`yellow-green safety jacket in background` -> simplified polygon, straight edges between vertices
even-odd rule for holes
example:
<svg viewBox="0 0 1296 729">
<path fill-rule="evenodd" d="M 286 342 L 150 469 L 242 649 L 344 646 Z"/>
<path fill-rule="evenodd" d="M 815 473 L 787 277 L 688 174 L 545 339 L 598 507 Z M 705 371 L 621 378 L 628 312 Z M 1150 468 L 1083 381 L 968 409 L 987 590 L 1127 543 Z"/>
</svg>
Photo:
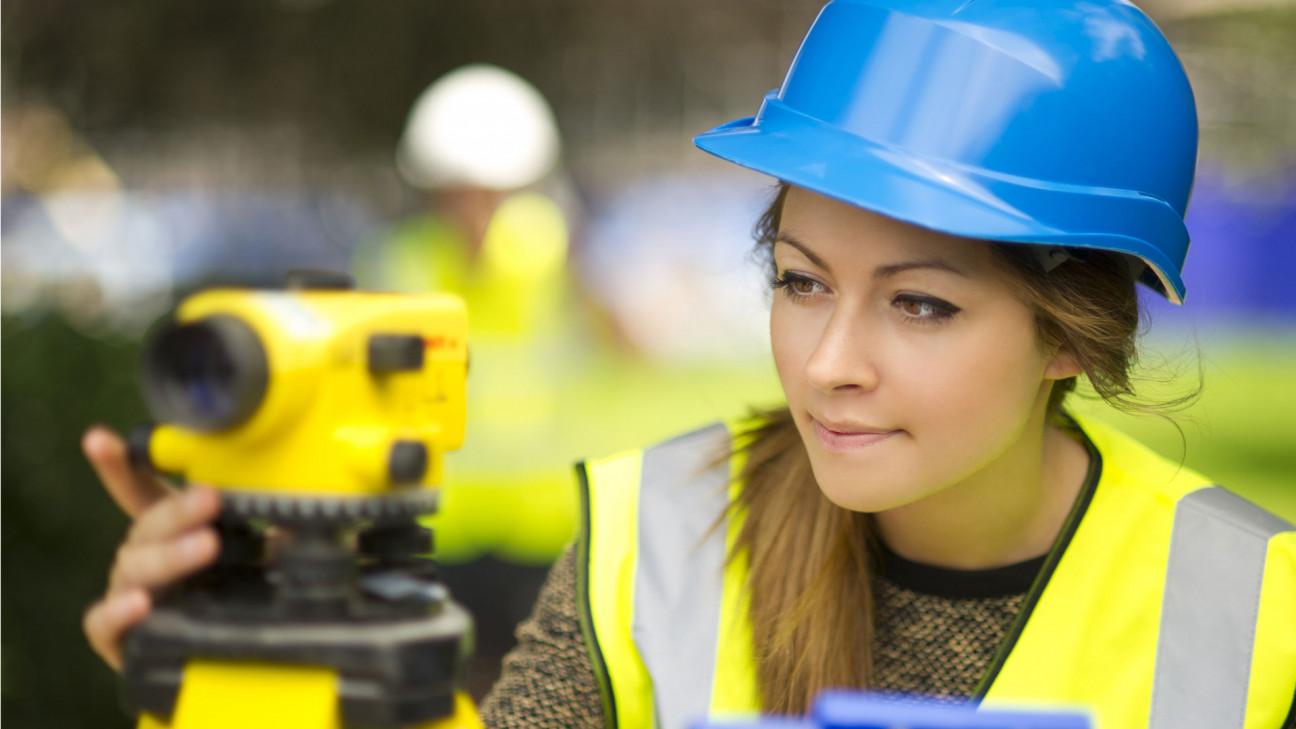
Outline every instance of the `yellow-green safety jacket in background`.
<svg viewBox="0 0 1296 729">
<path fill-rule="evenodd" d="M 1099 423 L 1077 421 L 1100 456 L 1100 479 L 1087 485 L 1025 601 L 1017 621 L 977 692 L 984 706 L 1087 707 L 1098 729 L 1152 728 L 1277 729 L 1287 716 L 1296 692 L 1296 527 Z M 746 565 L 743 559 L 724 564 L 741 517 L 712 526 L 740 488 L 741 455 L 723 459 L 743 426 L 737 423 L 710 427 L 657 446 L 584 464 L 584 521 L 580 544 L 582 627 L 603 687 L 609 727 L 678 729 L 700 719 L 756 713 L 759 707 L 745 591 Z"/>
<path fill-rule="evenodd" d="M 430 213 L 409 219 L 384 236 L 366 241 L 355 251 L 352 268 L 362 288 L 402 292 L 443 291 L 462 296 L 469 312 L 468 436 L 462 449 L 446 456 L 439 513 L 426 520 L 436 534 L 437 559 L 454 565 L 489 553 L 520 563 L 547 564 L 560 554 L 576 529 L 577 507 L 569 464 L 578 452 L 577 439 L 555 425 L 562 413 L 564 388 L 578 356 L 568 268 L 569 230 L 563 211 L 553 198 L 528 190 L 504 197 L 493 213 L 475 258 L 470 253 L 470 242 L 461 229 L 445 217 Z"/>
</svg>

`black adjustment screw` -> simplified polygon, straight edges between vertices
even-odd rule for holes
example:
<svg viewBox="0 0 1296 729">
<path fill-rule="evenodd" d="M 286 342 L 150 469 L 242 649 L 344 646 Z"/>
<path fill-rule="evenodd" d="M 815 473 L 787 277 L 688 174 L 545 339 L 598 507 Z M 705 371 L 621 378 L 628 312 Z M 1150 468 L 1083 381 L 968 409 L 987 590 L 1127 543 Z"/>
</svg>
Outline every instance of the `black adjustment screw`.
<svg viewBox="0 0 1296 729">
<path fill-rule="evenodd" d="M 415 484 L 420 483 L 426 472 L 429 464 L 429 457 L 427 448 L 423 443 L 416 441 L 395 441 L 390 452 L 388 467 L 389 480 L 394 484 Z"/>
<path fill-rule="evenodd" d="M 432 549 L 432 532 L 411 519 L 403 522 L 379 523 L 359 533 L 357 540 L 357 545 L 361 553 L 384 562 L 395 562 L 404 561 L 422 554 L 430 553 Z"/>
<path fill-rule="evenodd" d="M 216 520 L 216 527 L 220 536 L 220 548 L 217 564 L 222 566 L 237 565 L 252 565 L 260 563 L 264 556 L 265 542 L 263 535 L 244 520 L 227 512 L 223 512 Z"/>
<path fill-rule="evenodd" d="M 376 334 L 369 337 L 367 354 L 369 371 L 373 373 L 384 373 L 421 370 L 424 365 L 424 343 L 422 337 L 415 335 Z"/>
</svg>

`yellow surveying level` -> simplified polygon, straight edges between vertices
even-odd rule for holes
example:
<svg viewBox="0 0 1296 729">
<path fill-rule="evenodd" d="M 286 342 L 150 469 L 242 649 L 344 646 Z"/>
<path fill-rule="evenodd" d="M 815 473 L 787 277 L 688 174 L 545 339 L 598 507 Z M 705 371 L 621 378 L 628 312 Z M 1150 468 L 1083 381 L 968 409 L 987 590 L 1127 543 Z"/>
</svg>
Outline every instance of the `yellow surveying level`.
<svg viewBox="0 0 1296 729">
<path fill-rule="evenodd" d="M 129 437 L 132 462 L 223 490 L 218 564 L 173 589 L 126 639 L 123 676 L 141 728 L 287 727 L 293 729 L 480 727 L 475 708 L 460 687 L 472 640 L 472 619 L 447 593 L 430 558 L 432 534 L 415 520 L 435 510 L 442 455 L 461 446 L 464 432 L 467 318 L 462 300 L 445 294 L 385 294 L 351 291 L 349 277 L 299 271 L 289 276 L 288 290 L 209 289 L 183 301 L 173 319 L 148 339 L 142 359 L 142 390 L 157 424 L 137 427 Z M 276 532 L 273 550 L 265 549 L 269 530 Z"/>
</svg>

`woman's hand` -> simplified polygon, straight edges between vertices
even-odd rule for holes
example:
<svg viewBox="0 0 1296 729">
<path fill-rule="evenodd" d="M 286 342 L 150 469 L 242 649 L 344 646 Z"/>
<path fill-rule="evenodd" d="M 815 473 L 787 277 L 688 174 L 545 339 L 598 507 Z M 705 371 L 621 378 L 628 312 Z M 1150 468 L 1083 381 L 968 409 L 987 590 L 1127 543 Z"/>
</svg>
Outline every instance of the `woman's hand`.
<svg viewBox="0 0 1296 729">
<path fill-rule="evenodd" d="M 220 494 L 209 488 L 193 487 L 177 491 L 155 476 L 138 472 L 129 463 L 126 442 L 115 433 L 103 427 L 91 427 L 83 436 L 82 449 L 105 488 L 117 504 L 134 522 L 116 555 L 104 597 L 91 606 L 84 615 L 83 629 L 93 649 L 116 671 L 121 668 L 121 646 L 126 631 L 146 617 L 152 607 L 152 593 L 214 562 L 219 552 L 219 538 L 211 524 L 220 511 Z"/>
</svg>

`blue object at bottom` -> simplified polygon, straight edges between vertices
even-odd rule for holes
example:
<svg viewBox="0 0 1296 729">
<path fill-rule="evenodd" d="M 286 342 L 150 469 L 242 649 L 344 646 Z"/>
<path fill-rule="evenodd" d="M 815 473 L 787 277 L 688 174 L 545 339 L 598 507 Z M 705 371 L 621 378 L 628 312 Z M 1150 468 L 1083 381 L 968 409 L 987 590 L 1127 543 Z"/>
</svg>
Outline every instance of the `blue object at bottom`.
<svg viewBox="0 0 1296 729">
<path fill-rule="evenodd" d="M 975 704 L 942 704 L 923 702 L 918 699 L 881 698 L 857 692 L 836 691 L 823 693 L 816 701 L 810 718 L 800 719 L 764 717 L 749 722 L 710 722 L 693 725 L 693 729 L 1091 729 L 1092 725 L 1088 717 L 1083 714 L 1070 711 L 1037 711 L 979 710 Z"/>
</svg>

